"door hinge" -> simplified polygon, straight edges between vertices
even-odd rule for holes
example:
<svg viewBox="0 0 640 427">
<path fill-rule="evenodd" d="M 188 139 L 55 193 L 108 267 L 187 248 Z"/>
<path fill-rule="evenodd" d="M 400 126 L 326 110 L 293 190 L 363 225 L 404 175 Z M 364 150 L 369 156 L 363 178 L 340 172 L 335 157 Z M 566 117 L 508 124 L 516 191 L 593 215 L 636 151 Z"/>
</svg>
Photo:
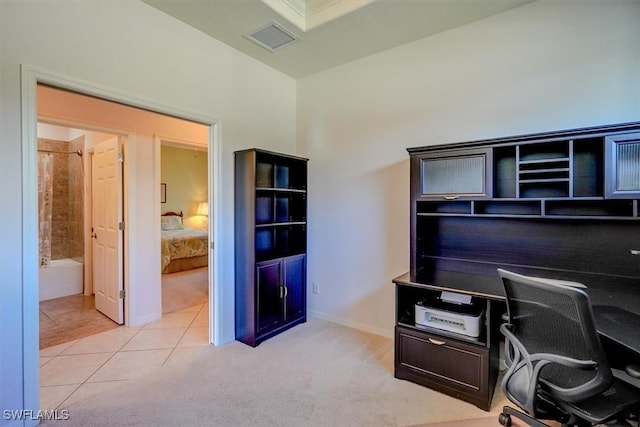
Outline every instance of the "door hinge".
<svg viewBox="0 0 640 427">
<path fill-rule="evenodd" d="M 122 221 L 118 223 L 118 230 L 123 231 L 125 230 L 125 223 L 126 222 Z"/>
<path fill-rule="evenodd" d="M 213 251 L 214 247 L 214 243 L 212 240 L 210 243 L 210 249 L 212 249 Z"/>
<path fill-rule="evenodd" d="M 120 299 L 124 299 L 125 297 L 125 290 L 120 290 L 119 293 L 119 297 Z"/>
<path fill-rule="evenodd" d="M 119 152 L 118 155 L 118 161 L 121 163 L 125 162 L 124 161 L 124 154 L 123 152 Z"/>
</svg>

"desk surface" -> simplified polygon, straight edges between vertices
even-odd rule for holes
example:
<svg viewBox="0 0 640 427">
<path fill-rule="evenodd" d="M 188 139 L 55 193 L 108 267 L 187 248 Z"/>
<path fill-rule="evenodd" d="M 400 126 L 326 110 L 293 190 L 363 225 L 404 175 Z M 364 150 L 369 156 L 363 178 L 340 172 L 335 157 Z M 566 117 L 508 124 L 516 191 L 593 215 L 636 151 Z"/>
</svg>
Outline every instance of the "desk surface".
<svg viewBox="0 0 640 427">
<path fill-rule="evenodd" d="M 640 315 L 614 306 L 603 306 L 593 305 L 594 318 L 598 332 L 618 344 L 623 346 L 629 350 L 640 353 Z"/>
</svg>

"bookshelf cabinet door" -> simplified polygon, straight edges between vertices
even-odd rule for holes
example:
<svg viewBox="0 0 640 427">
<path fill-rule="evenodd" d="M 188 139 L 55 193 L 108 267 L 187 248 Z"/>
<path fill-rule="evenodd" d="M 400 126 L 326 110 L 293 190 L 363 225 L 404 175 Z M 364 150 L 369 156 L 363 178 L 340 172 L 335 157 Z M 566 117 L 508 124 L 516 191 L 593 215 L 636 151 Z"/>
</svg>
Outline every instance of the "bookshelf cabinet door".
<svg viewBox="0 0 640 427">
<path fill-rule="evenodd" d="M 263 333 L 279 326 L 283 322 L 282 289 L 282 259 L 278 259 L 256 263 L 256 279 L 258 299 L 257 304 L 257 313 L 258 333 Z"/>
<path fill-rule="evenodd" d="M 306 255 L 289 256 L 283 259 L 284 265 L 284 285 L 287 290 L 286 294 L 285 313 L 286 321 L 290 321 L 294 319 L 299 318 L 305 315 L 306 285 Z"/>
</svg>

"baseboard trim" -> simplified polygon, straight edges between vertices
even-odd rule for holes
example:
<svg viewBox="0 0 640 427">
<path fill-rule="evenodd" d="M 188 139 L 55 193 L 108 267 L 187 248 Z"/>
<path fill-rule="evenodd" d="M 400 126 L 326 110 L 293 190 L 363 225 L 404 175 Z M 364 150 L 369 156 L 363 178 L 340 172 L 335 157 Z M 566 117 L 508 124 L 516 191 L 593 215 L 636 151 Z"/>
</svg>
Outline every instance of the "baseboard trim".
<svg viewBox="0 0 640 427">
<path fill-rule="evenodd" d="M 393 338 L 394 336 L 393 330 L 388 330 L 383 328 L 373 327 L 369 325 L 363 323 L 357 322 L 350 320 L 329 315 L 319 312 L 307 310 L 307 315 L 310 317 L 331 322 L 355 329 L 374 334 L 380 336 L 388 338 Z"/>
</svg>

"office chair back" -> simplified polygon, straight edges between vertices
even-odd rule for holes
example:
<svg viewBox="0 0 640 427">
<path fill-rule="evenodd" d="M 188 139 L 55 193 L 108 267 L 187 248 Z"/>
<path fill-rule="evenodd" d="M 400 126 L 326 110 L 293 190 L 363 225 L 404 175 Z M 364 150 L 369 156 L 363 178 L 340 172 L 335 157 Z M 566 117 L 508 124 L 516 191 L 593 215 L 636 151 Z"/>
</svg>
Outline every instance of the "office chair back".
<svg viewBox="0 0 640 427">
<path fill-rule="evenodd" d="M 559 285 L 557 281 L 525 276 L 499 269 L 498 272 L 503 282 L 507 301 L 508 325 L 504 325 L 517 339 L 528 355 L 541 354 L 549 354 L 581 361 L 592 361 L 592 369 L 579 369 L 558 363 L 547 363 L 540 369 L 539 378 L 542 387 L 553 396 L 566 402 L 575 402 L 605 391 L 611 385 L 613 378 L 606 356 L 601 346 L 594 323 L 589 297 L 583 290 L 573 287 Z"/>
</svg>

